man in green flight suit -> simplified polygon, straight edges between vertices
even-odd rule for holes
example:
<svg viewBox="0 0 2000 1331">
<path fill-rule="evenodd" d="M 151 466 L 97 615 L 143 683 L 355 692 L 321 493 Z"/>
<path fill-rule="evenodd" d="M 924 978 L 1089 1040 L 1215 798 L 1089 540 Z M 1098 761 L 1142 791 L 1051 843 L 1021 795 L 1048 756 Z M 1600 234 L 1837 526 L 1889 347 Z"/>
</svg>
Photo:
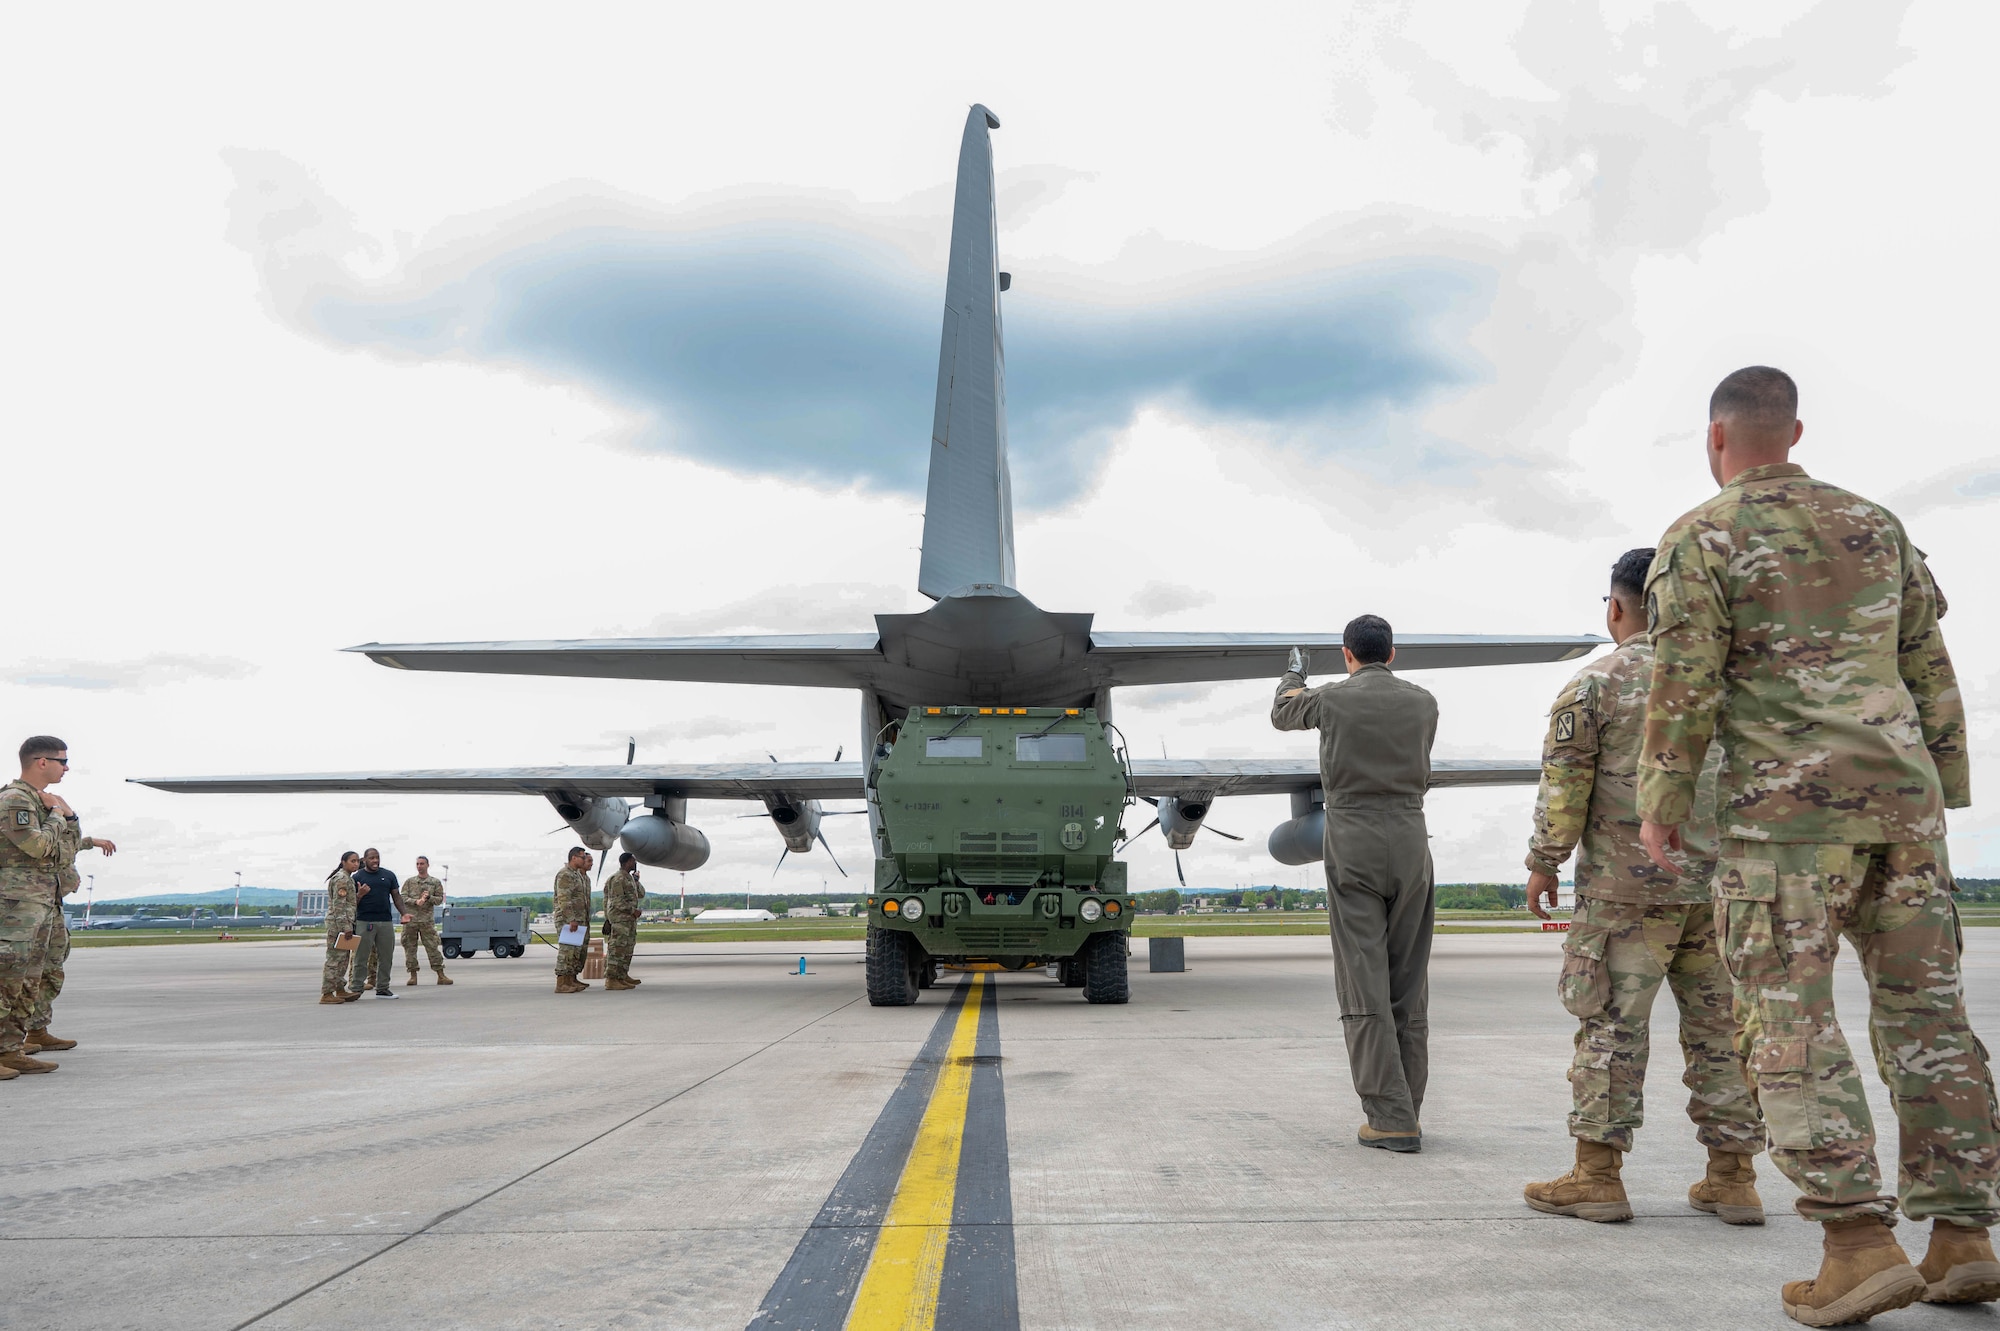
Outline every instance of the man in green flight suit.
<svg viewBox="0 0 2000 1331">
<path fill-rule="evenodd" d="M 1710 883 L 1713 873 L 1716 762 L 1708 765 L 1687 836 L 1688 860 L 1677 875 L 1654 866 L 1641 843 L 1635 784 L 1654 654 L 1645 633 L 1643 588 L 1654 550 L 1628 550 L 1612 567 L 1605 619 L 1616 649 L 1587 663 L 1560 691 L 1550 712 L 1529 854 L 1528 905 L 1542 919 L 1556 900 L 1560 867 L 1575 849 L 1576 910 L 1565 940 L 1560 998 L 1580 1023 L 1570 1073 L 1575 1164 L 1568 1175 L 1524 1189 L 1527 1204 L 1540 1211 L 1607 1223 L 1633 1217 L 1620 1170 L 1643 1118 L 1643 1088 L 1649 1053 L 1649 1015 L 1664 981 L 1679 1008 L 1689 1115 L 1708 1154 L 1707 1175 L 1689 1189 L 1690 1205 L 1734 1224 L 1762 1224 L 1766 1216 L 1754 1185 L 1753 1155 L 1764 1147 L 1764 1127 L 1745 1081 L 1730 981 L 1717 951 Z"/>
<path fill-rule="evenodd" d="M 1423 806 L 1438 715 L 1432 694 L 1393 675 L 1394 644 L 1391 626 L 1379 616 L 1361 615 L 1344 627 L 1342 652 L 1347 680 L 1307 689 L 1305 653 L 1295 648 L 1274 700 L 1270 719 L 1278 730 L 1317 729 L 1325 804 L 1323 849 L 1338 1000 L 1351 1075 L 1366 1116 L 1357 1137 L 1363 1146 L 1410 1154 L 1421 1150 L 1420 1112 L 1428 1078 L 1428 966 L 1434 919 L 1434 882 Z"/>
<path fill-rule="evenodd" d="M 1666 869 L 1694 810 L 1696 779 L 1712 741 L 1723 746 L 1716 895 L 1721 952 L 1734 984 L 1752 1079 L 1768 1129 L 1772 1161 L 1800 1190 L 1799 1213 L 1823 1225 L 1823 1261 L 1816 1279 L 1786 1283 L 1780 1297 L 1789 1316 L 1811 1326 L 1860 1321 L 1916 1300 L 1960 1303 L 2000 1300 L 2000 1272 L 1986 1230 L 2000 1215 L 2000 1146 L 1989 1060 L 1966 1020 L 1960 959 L 1962 944 L 1945 847 L 1945 810 L 1970 803 L 1963 699 L 1938 625 L 1946 604 L 1900 522 L 1880 505 L 1808 475 L 1788 457 L 1801 435 L 1796 384 L 1780 370 L 1753 366 L 1727 376 L 1712 394 L 1705 452 L 1720 493 L 1680 518 L 1662 539 L 1646 586 L 1654 662 L 1639 775 L 1642 838 L 1652 859 Z M 1870 993 L 1870 1038 L 1900 1123 L 1900 1207 L 1911 1220 L 1933 1220 L 1927 1256 L 1914 1268 L 1891 1232 L 1899 1201 L 1884 1190 L 1864 1088 L 1833 1008 L 1834 964 L 1842 935 L 1854 945 Z"/>
<path fill-rule="evenodd" d="M 607 945 L 605 989 L 611 991 L 635 988 L 642 982 L 630 975 L 630 965 L 636 943 L 636 933 L 645 895 L 640 879 L 636 857 L 628 852 L 620 855 L 619 871 L 605 883 L 605 933 Z"/>
</svg>

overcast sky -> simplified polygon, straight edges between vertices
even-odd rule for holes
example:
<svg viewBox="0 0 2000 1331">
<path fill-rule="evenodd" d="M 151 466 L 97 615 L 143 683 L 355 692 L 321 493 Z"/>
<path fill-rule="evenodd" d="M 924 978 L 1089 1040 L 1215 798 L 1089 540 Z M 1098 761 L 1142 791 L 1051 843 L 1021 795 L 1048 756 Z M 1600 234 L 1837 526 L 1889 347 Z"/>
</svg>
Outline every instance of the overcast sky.
<svg viewBox="0 0 2000 1331">
<path fill-rule="evenodd" d="M 1329 632 L 1366 610 L 1409 632 L 1596 632 L 1607 566 L 1713 491 L 1699 452 L 1707 391 L 1731 368 L 1771 362 L 1801 381 L 1807 469 L 1895 506 L 1951 599 L 1947 634 L 1969 701 L 1978 803 L 1951 820 L 1957 870 L 2000 875 L 2000 583 L 1980 534 L 2000 515 L 2000 410 L 1990 399 L 1996 265 L 1989 161 L 2000 9 L 1944 3 L 1494 3 L 1007 7 L 467 6 L 16 11 L 0 91 L 10 132 L 4 434 L 18 549 L 0 675 L 8 733 L 59 733 L 77 761 L 64 793 L 125 850 L 96 871 L 96 895 L 319 883 L 342 848 L 378 845 L 394 869 L 427 852 L 465 893 L 546 888 L 568 839 L 544 802 L 512 797 L 178 797 L 123 784 L 127 776 L 618 761 L 631 734 L 643 761 L 811 760 L 856 747 L 857 699 L 843 692 L 395 673 L 337 650 L 357 642 L 867 628 L 875 613 L 922 609 L 914 584 L 955 152 L 968 103 L 996 111 L 1020 590 L 1049 611 L 1094 611 L 1099 627 Z M 1312 740 L 1269 731 L 1265 683 L 1124 692 L 1118 719 L 1143 756 L 1306 755 Z M 1421 673 L 1442 703 L 1439 756 L 1532 756 L 1564 666 Z M 1440 880 L 1520 880 L 1532 791 L 1440 792 L 1429 803 Z M 1226 801 L 1185 864 L 1197 885 L 1304 881 L 1262 849 L 1283 800 Z M 720 802 L 693 806 L 716 851 L 689 891 L 766 890 L 781 844 L 768 824 Z M 798 893 L 841 882 L 822 854 L 789 860 L 774 882 Z M 1155 836 L 1132 850 L 1135 885 L 1171 885 L 1172 860 Z M 865 819 L 827 825 L 847 868 L 867 873 Z"/>
</svg>

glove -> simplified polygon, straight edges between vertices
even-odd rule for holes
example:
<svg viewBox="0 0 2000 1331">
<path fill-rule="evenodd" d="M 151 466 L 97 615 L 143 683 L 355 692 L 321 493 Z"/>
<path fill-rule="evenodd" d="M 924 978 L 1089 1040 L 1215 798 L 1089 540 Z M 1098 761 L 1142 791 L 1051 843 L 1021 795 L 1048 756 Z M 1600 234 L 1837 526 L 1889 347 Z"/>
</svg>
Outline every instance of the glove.
<svg viewBox="0 0 2000 1331">
<path fill-rule="evenodd" d="M 1309 660 L 1307 653 L 1301 647 L 1295 646 L 1290 649 L 1287 672 L 1299 675 L 1302 679 L 1307 676 Z"/>
</svg>

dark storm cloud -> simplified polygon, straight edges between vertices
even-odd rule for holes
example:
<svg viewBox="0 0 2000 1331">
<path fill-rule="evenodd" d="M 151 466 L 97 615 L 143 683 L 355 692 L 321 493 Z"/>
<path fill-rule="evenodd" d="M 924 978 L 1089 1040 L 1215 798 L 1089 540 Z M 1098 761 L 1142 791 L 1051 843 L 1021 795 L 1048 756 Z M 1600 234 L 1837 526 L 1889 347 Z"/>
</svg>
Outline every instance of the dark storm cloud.
<svg viewBox="0 0 2000 1331">
<path fill-rule="evenodd" d="M 398 356 L 508 363 L 590 387 L 643 413 L 638 443 L 737 471 L 916 492 L 924 487 L 942 311 L 942 274 L 918 259 L 931 219 L 880 218 L 824 201 L 741 201 L 705 216 L 669 216 L 632 201 L 570 195 L 486 224 L 463 246 L 441 241 L 402 257 L 391 278 L 364 277 L 357 269 L 380 265 L 381 247 L 296 164 L 272 153 L 230 152 L 238 178 L 230 235 L 257 260 L 269 303 L 284 320 L 332 342 Z M 1059 498 L 1088 475 L 1108 435 L 1150 401 L 1213 420 L 1270 427 L 1309 453 L 1407 451 L 1399 465 L 1430 471 L 1464 463 L 1456 450 L 1408 448 L 1408 413 L 1481 372 L 1463 337 L 1491 297 L 1493 272 L 1465 258 L 1385 258 L 1342 264 L 1335 239 L 1275 251 L 1202 285 L 1082 297 L 1064 276 L 1021 271 L 1005 305 L 1010 450 L 1017 461 L 1016 492 L 1029 502 Z"/>
</svg>

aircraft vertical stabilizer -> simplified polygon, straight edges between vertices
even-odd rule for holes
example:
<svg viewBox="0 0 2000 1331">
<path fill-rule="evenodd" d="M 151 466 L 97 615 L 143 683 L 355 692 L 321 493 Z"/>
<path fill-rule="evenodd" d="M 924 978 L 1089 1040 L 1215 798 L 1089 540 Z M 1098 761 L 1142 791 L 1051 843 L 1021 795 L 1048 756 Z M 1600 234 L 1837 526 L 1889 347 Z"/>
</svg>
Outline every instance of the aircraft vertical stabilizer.
<svg viewBox="0 0 2000 1331">
<path fill-rule="evenodd" d="M 972 106 L 965 124 L 958 169 L 918 590 L 935 600 L 974 582 L 1012 586 L 1015 577 L 1010 484 L 1006 450 L 1004 358 L 990 133 L 1000 121 L 982 105 Z"/>
</svg>

